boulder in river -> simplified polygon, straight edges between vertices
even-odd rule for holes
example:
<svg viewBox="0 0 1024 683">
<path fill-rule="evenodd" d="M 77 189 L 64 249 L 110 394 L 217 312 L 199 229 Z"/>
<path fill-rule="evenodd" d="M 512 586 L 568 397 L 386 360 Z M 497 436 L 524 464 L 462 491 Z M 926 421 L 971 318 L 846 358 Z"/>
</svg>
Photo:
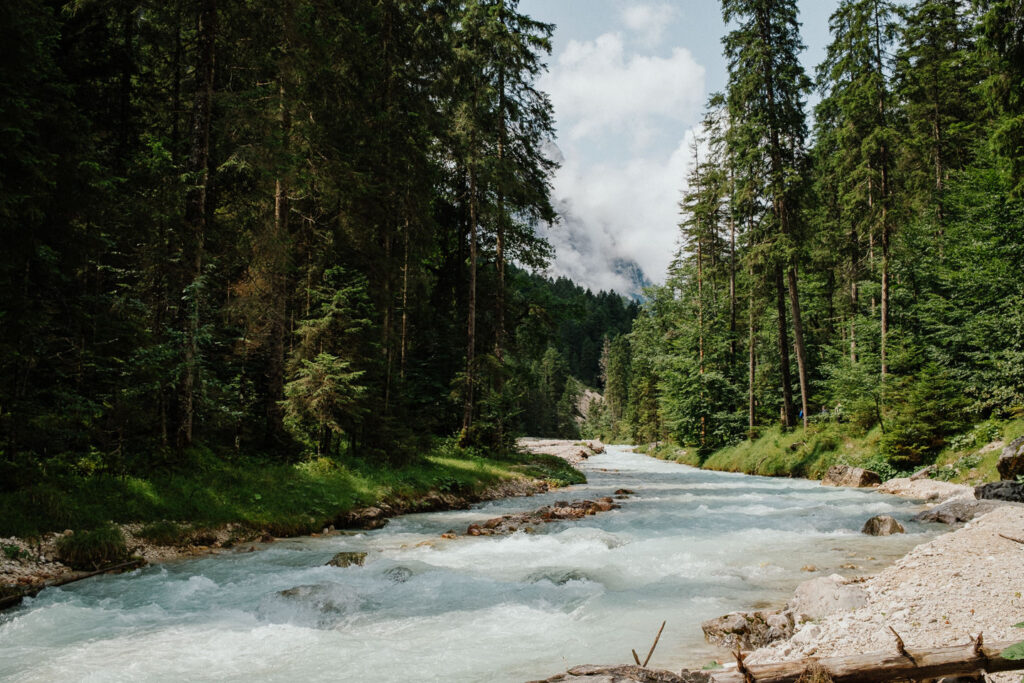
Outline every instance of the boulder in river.
<svg viewBox="0 0 1024 683">
<path fill-rule="evenodd" d="M 1024 436 L 1016 439 L 1004 447 L 997 462 L 997 470 L 1002 480 L 1016 481 L 1017 477 L 1024 474 Z"/>
<path fill-rule="evenodd" d="M 992 500 L 979 500 L 968 498 L 953 498 L 916 515 L 914 519 L 921 522 L 937 522 L 947 524 L 965 523 L 991 511 L 1001 504 Z"/>
<path fill-rule="evenodd" d="M 705 640 L 711 644 L 732 649 L 739 647 L 744 650 L 757 649 L 775 641 L 790 638 L 794 632 L 794 617 L 792 612 L 781 610 L 774 611 L 734 612 L 702 623 Z"/>
<path fill-rule="evenodd" d="M 344 568 L 351 566 L 363 566 L 367 553 L 365 552 L 343 551 L 336 554 L 326 565 Z"/>
<path fill-rule="evenodd" d="M 1021 503 L 1024 503 L 1024 483 L 1020 483 L 1013 481 L 1002 481 L 984 484 L 975 487 L 975 497 L 981 500 L 998 500 Z"/>
<path fill-rule="evenodd" d="M 882 481 L 880 476 L 872 471 L 846 465 L 833 465 L 829 469 L 822 481 L 822 485 L 856 487 L 871 487 L 880 485 Z"/>
<path fill-rule="evenodd" d="M 877 515 L 867 520 L 862 529 L 862 533 L 875 536 L 886 536 L 894 534 L 905 533 L 905 528 L 894 518 L 889 515 Z"/>
<path fill-rule="evenodd" d="M 820 577 L 803 582 L 797 588 L 793 597 L 787 605 L 797 618 L 803 621 L 819 619 L 828 615 L 852 610 L 865 606 L 868 602 L 867 594 L 861 586 L 848 580 L 836 573 L 826 577 Z"/>
</svg>

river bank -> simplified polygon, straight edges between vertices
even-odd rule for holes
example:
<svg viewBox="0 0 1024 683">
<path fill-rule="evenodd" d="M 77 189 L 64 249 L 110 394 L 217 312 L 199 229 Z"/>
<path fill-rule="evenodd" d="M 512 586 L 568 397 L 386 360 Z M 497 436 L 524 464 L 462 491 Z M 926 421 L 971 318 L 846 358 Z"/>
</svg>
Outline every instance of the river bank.
<svg viewBox="0 0 1024 683">
<path fill-rule="evenodd" d="M 1013 626 L 1024 617 L 1024 577 L 1018 569 L 1024 557 L 1024 504 L 1000 501 L 987 501 L 977 507 L 978 517 L 915 547 L 888 566 L 867 575 L 822 575 L 799 586 L 790 601 L 757 615 L 745 613 L 744 619 L 748 624 L 778 613 L 780 624 L 789 619 L 791 634 L 749 653 L 744 661 L 752 665 L 896 650 L 895 630 L 909 650 L 969 644 L 981 636 L 989 643 L 1021 640 L 1024 634 Z M 924 478 L 896 478 L 874 489 L 881 498 L 895 497 L 932 503 L 932 508 L 919 516 L 925 520 L 939 510 L 963 511 L 976 505 L 972 487 Z M 629 666 L 595 667 L 579 666 L 546 681 L 607 681 L 689 680 L 666 672 L 655 672 Z M 1019 679 L 1018 673 L 992 675 L 992 680 L 1008 683 Z M 735 668 L 730 654 L 719 657 L 727 668 Z"/>
<path fill-rule="evenodd" d="M 539 494 L 556 487 L 583 480 L 583 475 L 571 466 L 604 449 L 600 445 L 569 441 L 536 440 L 535 448 L 521 447 L 522 456 L 495 461 L 477 457 L 427 459 L 434 469 L 420 469 L 404 478 L 401 485 L 380 486 L 375 492 L 378 497 L 360 506 L 358 500 L 367 501 L 368 495 L 340 500 L 329 516 L 291 513 L 285 523 L 272 521 L 262 524 L 251 518 L 222 523 L 185 519 L 110 523 L 124 540 L 125 555 L 114 562 L 102 563 L 88 571 L 61 560 L 61 543 L 76 533 L 71 529 L 21 536 L 0 537 L 0 609 L 8 608 L 50 586 L 56 586 L 93 575 L 107 563 L 121 572 L 145 565 L 174 561 L 196 556 L 256 551 L 281 538 L 339 535 L 351 530 L 380 528 L 392 517 L 410 513 L 465 509 L 479 502 Z M 342 481 L 344 490 L 357 488 Z"/>
</svg>

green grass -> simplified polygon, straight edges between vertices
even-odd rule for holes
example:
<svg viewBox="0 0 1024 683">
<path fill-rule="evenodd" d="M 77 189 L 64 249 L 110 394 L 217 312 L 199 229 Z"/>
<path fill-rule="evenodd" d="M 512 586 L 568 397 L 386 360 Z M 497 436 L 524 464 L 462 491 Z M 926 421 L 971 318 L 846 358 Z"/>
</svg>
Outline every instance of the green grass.
<svg viewBox="0 0 1024 683">
<path fill-rule="evenodd" d="M 76 531 L 59 539 L 57 543 L 57 555 L 61 562 L 75 569 L 86 570 L 97 569 L 101 567 L 126 560 L 129 554 L 121 529 L 111 525 L 104 525 L 93 529 Z"/>
<path fill-rule="evenodd" d="M 879 453 L 880 429 L 875 428 L 866 433 L 847 423 L 811 424 L 806 431 L 801 427 L 786 432 L 777 427 L 764 429 L 758 439 L 744 441 L 717 451 L 699 463 L 695 449 L 669 444 L 641 451 L 659 458 L 699 466 L 708 469 L 769 476 L 798 477 L 820 479 L 832 464 L 846 464 L 876 471 L 884 479 L 910 474 L 894 469 Z M 1024 418 L 1014 420 L 982 423 L 970 431 L 951 440 L 950 445 L 935 458 L 937 470 L 934 478 L 973 485 L 999 479 L 995 466 L 1001 450 L 979 453 L 980 449 L 998 436 L 1007 442 L 1024 434 Z"/>
<path fill-rule="evenodd" d="M 321 529 L 352 509 L 384 502 L 408 502 L 433 492 L 470 495 L 512 478 L 541 478 L 556 486 L 586 481 L 582 474 L 556 457 L 510 454 L 488 457 L 460 449 L 447 440 L 408 466 L 389 468 L 374 462 L 318 458 L 291 465 L 252 459 L 236 464 L 212 457 L 194 457 L 195 468 L 187 474 L 171 474 L 149 478 L 98 476 L 59 483 L 45 482 L 27 490 L 0 494 L 0 536 L 33 536 L 66 528 L 93 529 L 109 522 L 141 522 L 147 524 L 145 533 L 173 544 L 196 534 L 199 527 L 238 523 L 278 535 L 300 535 Z M 165 520 L 188 524 L 182 528 Z"/>
<path fill-rule="evenodd" d="M 977 425 L 970 431 L 953 440 L 936 458 L 935 463 L 937 469 L 933 477 L 955 483 L 973 485 L 1000 480 L 996 467 L 1002 448 L 996 448 L 983 453 L 979 451 L 991 441 L 1000 440 L 1007 444 L 1019 437 L 1024 436 L 1024 418 L 1006 421 L 990 421 Z"/>
</svg>

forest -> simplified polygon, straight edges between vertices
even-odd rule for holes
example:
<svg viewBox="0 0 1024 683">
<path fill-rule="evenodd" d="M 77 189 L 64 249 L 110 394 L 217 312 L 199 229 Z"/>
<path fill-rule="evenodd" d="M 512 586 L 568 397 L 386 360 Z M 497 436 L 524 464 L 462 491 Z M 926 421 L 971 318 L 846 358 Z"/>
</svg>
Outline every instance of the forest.
<svg viewBox="0 0 1024 683">
<path fill-rule="evenodd" d="M 606 361 L 605 403 L 587 426 L 591 432 L 638 443 L 668 440 L 693 447 L 699 458 L 766 433 L 808 432 L 824 422 L 848 432 L 875 433 L 882 466 L 906 472 L 930 461 L 951 440 L 972 435 L 970 428 L 1022 416 L 1024 401 L 1024 4 L 1014 1 L 918 0 L 909 4 L 877 0 L 842 0 L 830 19 L 831 42 L 814 74 L 806 74 L 798 57 L 804 48 L 796 3 L 788 0 L 723 0 L 723 15 L 730 29 L 722 41 L 728 66 L 728 86 L 708 99 L 681 203 L 680 246 L 663 286 L 652 289 L 629 335 L 612 342 Z"/>
<path fill-rule="evenodd" d="M 452 437 L 456 448 L 503 451 L 518 433 L 577 435 L 576 393 L 597 380 L 603 338 L 628 332 L 639 306 L 611 292 L 597 293 L 539 274 L 552 253 L 544 232 L 558 227 L 550 196 L 551 163 L 542 152 L 554 133 L 551 103 L 536 87 L 554 28 L 516 12 L 516 2 L 470 0 L 237 3 L 214 0 L 119 0 L 87 1 L 25 0 L 0 7 L 0 226 L 0 492 L 30 491 L 7 502 L 8 510 L 46 506 L 84 481 L 208 474 L 222 465 L 251 470 L 320 458 L 357 460 L 370 470 L 408 466 Z"/>
</svg>

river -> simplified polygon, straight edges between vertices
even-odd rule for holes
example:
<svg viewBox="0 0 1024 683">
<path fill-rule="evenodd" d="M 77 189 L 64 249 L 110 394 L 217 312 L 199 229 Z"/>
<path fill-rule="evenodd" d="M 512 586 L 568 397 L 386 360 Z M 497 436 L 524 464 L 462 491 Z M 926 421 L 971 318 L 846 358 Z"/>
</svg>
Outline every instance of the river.
<svg viewBox="0 0 1024 683">
<path fill-rule="evenodd" d="M 99 577 L 47 591 L 0 617 L 0 681 L 522 681 L 550 676 L 578 663 L 631 663 L 630 648 L 645 654 L 662 620 L 668 622 L 650 666 L 673 669 L 697 665 L 720 652 L 703 643 L 700 621 L 734 610 L 781 604 L 801 580 L 835 571 L 853 575 L 873 571 L 939 531 L 907 521 L 920 508 L 906 501 L 868 491 L 822 487 L 816 482 L 703 471 L 612 448 L 584 463 L 589 483 L 540 496 L 491 502 L 468 510 L 403 516 L 378 531 L 276 542 L 260 552 L 227 554 L 153 566 L 127 574 Z M 636 491 L 618 510 L 510 536 L 440 539 L 443 532 L 506 513 L 530 510 L 552 502 L 609 495 L 620 487 Z M 878 538 L 861 535 L 858 530 L 868 516 L 888 513 L 906 523 L 908 534 Z M 324 565 L 335 553 L 345 550 L 368 552 L 365 566 L 338 568 Z M 279 592 L 301 586 L 291 597 Z M 813 564 L 820 573 L 800 571 Z"/>
</svg>

